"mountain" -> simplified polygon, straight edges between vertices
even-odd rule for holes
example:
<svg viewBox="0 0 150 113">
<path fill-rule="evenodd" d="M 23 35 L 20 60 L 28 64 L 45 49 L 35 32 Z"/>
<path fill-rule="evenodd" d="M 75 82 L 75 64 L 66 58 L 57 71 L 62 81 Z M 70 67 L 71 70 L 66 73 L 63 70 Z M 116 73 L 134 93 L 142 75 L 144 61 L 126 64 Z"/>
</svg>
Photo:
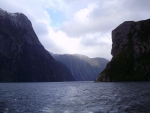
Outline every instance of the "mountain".
<svg viewBox="0 0 150 113">
<path fill-rule="evenodd" d="M 146 20 L 144 20 L 136 22 L 132 21 L 128 21 L 123 23 L 117 27 L 117 28 L 112 31 L 112 43 L 113 41 L 111 53 L 112 55 L 113 56 L 111 61 L 109 62 L 104 70 L 99 76 L 96 80 L 97 81 L 145 81 L 150 80 L 150 19 Z"/>
<path fill-rule="evenodd" d="M 103 58 L 90 58 L 84 55 L 74 54 L 73 55 L 69 54 L 53 54 L 51 53 L 54 58 L 59 61 L 66 65 L 71 72 L 74 77 L 76 81 L 94 81 L 94 80 L 105 67 L 108 62 L 109 61 Z"/>
<path fill-rule="evenodd" d="M 30 82 L 59 81 L 67 81 L 74 80 L 73 76 L 72 75 L 66 66 L 60 62 L 56 61 L 49 53 L 49 52 L 45 50 L 41 43 L 39 41 L 32 27 L 32 25 L 30 21 L 24 14 L 20 13 L 9 13 L 1 9 L 0 10 L 0 82 Z"/>
</svg>

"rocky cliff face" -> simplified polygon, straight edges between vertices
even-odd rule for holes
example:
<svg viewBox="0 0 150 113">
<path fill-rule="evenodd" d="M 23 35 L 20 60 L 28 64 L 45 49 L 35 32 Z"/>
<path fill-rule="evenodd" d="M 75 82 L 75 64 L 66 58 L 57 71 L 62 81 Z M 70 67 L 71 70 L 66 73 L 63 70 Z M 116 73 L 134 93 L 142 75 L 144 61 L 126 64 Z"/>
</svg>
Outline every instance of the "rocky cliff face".
<svg viewBox="0 0 150 113">
<path fill-rule="evenodd" d="M 65 65 L 53 59 L 53 58 L 44 48 L 39 41 L 32 27 L 32 25 L 28 18 L 23 14 L 19 13 L 9 13 L 1 9 L 0 10 L 0 82 L 22 82 L 43 81 L 63 81 L 74 80 L 73 76 L 72 75 Z"/>
<path fill-rule="evenodd" d="M 113 57 L 111 61 L 107 64 L 107 66 L 104 70 L 99 76 L 96 80 L 97 81 L 135 81 L 150 80 L 150 19 L 146 20 L 145 20 L 137 22 L 129 21 L 125 22 L 120 25 L 115 29 L 112 32 L 112 40 L 113 44 L 112 45 L 112 49 L 111 53 Z"/>
<path fill-rule="evenodd" d="M 70 54 L 65 54 L 61 55 L 57 54 L 52 54 L 53 57 L 57 60 L 61 62 L 66 65 L 71 72 L 74 77 L 76 81 L 94 81 L 94 80 L 99 74 L 106 66 L 106 65 L 108 62 L 109 61 L 103 58 L 90 58 L 86 56 L 77 54 L 72 55 Z"/>
</svg>

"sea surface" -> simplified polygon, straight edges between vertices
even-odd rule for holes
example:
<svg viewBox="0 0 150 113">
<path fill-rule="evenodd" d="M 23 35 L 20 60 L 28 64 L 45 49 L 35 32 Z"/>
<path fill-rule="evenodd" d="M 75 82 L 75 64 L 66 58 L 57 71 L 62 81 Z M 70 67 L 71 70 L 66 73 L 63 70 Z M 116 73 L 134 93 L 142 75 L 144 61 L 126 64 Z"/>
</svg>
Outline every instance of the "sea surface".
<svg viewBox="0 0 150 113">
<path fill-rule="evenodd" d="M 44 83 L 0 83 L 0 113 L 150 113 L 150 82 L 102 82 L 98 83 L 90 82 L 48 82 Z"/>
</svg>

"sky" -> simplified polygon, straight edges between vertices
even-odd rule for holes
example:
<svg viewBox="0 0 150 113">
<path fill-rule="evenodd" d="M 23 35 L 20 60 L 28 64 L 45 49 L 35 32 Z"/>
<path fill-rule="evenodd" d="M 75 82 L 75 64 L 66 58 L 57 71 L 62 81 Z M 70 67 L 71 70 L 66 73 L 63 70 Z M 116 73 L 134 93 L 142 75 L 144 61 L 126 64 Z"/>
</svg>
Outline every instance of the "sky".
<svg viewBox="0 0 150 113">
<path fill-rule="evenodd" d="M 20 12 L 26 15 L 32 23 L 32 25 L 40 41 L 45 48 L 49 51 L 55 54 L 81 54 L 86 55 L 90 57 L 100 57 L 107 58 L 109 61 L 111 58 L 111 49 L 112 45 L 111 32 L 114 29 L 119 25 L 125 21 L 136 21 L 148 19 L 150 18 L 150 0 L 0 0 L 0 8 L 8 12 L 13 13 Z"/>
</svg>

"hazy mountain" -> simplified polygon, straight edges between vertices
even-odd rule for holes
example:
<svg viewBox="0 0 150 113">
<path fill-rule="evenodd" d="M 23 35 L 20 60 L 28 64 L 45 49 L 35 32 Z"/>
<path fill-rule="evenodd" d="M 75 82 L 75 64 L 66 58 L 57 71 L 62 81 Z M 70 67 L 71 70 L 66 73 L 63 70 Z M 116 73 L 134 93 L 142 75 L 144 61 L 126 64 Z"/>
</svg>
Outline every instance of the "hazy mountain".
<svg viewBox="0 0 150 113">
<path fill-rule="evenodd" d="M 75 79 L 75 80 L 80 81 L 90 81 L 94 80 L 105 67 L 108 62 L 108 60 L 104 58 L 90 58 L 84 55 L 74 54 L 70 55 L 72 54 L 53 54 L 51 53 L 54 58 L 59 61 L 66 65 L 71 72 Z"/>
</svg>

